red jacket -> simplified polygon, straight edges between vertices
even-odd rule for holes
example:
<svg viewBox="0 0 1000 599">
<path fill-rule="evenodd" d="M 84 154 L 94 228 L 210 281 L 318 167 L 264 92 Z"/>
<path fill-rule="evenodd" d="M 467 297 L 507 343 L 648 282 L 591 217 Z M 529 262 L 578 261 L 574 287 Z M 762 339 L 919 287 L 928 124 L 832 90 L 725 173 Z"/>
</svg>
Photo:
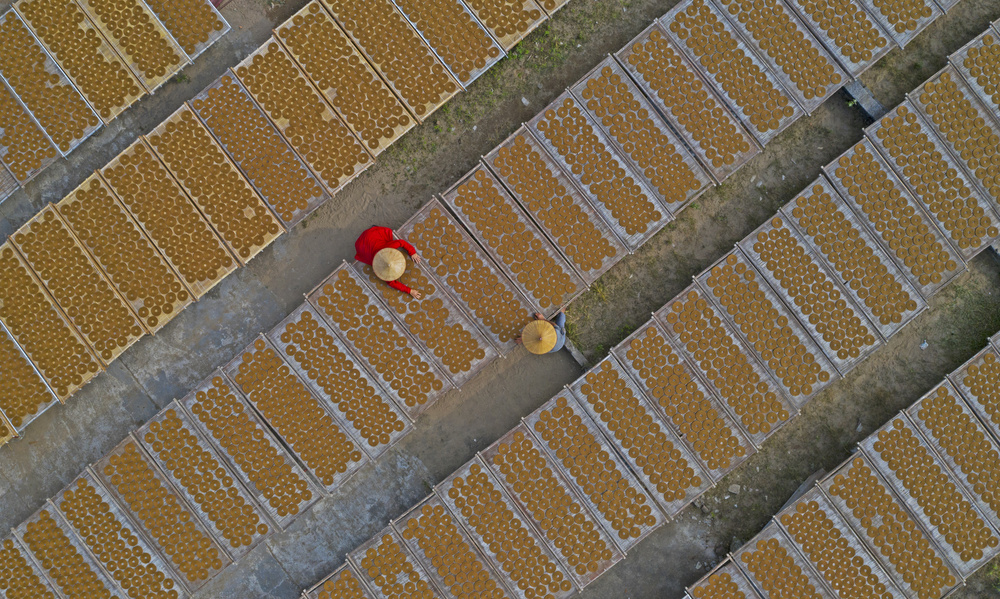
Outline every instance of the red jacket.
<svg viewBox="0 0 1000 599">
<path fill-rule="evenodd" d="M 371 265 L 377 252 L 385 248 L 400 249 L 405 250 L 411 257 L 417 253 L 415 247 L 403 239 L 395 239 L 392 229 L 384 227 L 373 226 L 361 234 L 355 243 L 356 253 L 355 259 L 363 263 Z M 387 284 L 404 293 L 410 294 L 411 289 L 398 281 L 391 281 Z"/>
</svg>

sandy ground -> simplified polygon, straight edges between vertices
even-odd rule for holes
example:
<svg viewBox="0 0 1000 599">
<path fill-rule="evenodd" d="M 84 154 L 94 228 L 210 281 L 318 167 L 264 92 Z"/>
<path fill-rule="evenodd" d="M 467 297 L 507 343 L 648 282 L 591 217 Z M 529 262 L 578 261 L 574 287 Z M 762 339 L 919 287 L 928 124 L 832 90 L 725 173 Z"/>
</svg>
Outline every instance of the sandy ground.
<svg viewBox="0 0 1000 599">
<path fill-rule="evenodd" d="M 397 226 L 433 195 L 449 187 L 490 150 L 609 53 L 617 50 L 675 3 L 671 0 L 575 0 L 466 92 L 384 154 L 377 165 L 157 335 L 143 340 L 67 405 L 49 412 L 29 429 L 28 438 L 0 450 L 0 529 L 15 525 L 169 401 L 181 395 L 294 308 L 306 293 L 351 254 L 355 235 L 373 222 Z M 626 559 L 582 593 L 587 598 L 677 598 L 736 542 L 755 535 L 808 475 L 838 465 L 859 441 L 982 347 L 988 335 L 1000 330 L 1000 266 L 989 253 L 972 262 L 969 271 L 933 300 L 931 308 L 868 361 L 808 405 L 804 413 L 696 507 L 650 536 Z M 433 486 L 582 372 L 566 353 L 537 361 L 520 354 L 496 363 L 459 392 L 450 394 L 422 418 L 414 432 L 375 466 L 362 471 L 335 497 L 329 498 L 214 581 L 198 598 L 292 598 L 343 562 L 343 556 L 426 495 Z M 859 139 L 867 118 L 841 92 L 776 139 L 766 151 L 720 188 L 707 194 L 637 253 L 616 266 L 570 308 L 573 340 L 594 363 L 704 269 L 808 184 L 826 164 Z M 273 27 L 305 3 L 297 0 L 268 13 L 260 0 L 235 0 L 223 10 L 234 30 L 176 79 L 107 128 L 0 206 L 0 234 L 9 235 L 48 202 L 56 201 L 265 40 Z M 888 107 L 945 64 L 945 57 L 1000 17 L 997 0 L 964 0 L 903 51 L 896 50 L 863 77 L 878 99 Z M 959 597 L 999 596 L 990 575 L 982 574 Z M 725 491 L 731 484 L 741 485 L 738 496 Z"/>
</svg>

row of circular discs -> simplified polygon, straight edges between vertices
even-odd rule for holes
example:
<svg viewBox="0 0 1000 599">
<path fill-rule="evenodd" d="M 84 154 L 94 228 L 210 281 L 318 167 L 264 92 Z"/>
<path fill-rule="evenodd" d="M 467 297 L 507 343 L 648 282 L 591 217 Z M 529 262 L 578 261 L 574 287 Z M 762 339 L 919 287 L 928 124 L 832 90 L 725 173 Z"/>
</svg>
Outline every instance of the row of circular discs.
<svg viewBox="0 0 1000 599">
<path fill-rule="evenodd" d="M 557 562 L 548 555 L 542 544 L 518 517 L 516 511 L 493 482 L 487 472 L 477 463 L 473 463 L 466 477 L 456 477 L 447 491 L 447 497 L 451 500 L 475 534 L 479 535 L 500 564 L 501 568 L 525 595 L 537 599 L 552 599 L 555 595 L 572 591 L 572 583 Z"/>
<path fill-rule="evenodd" d="M 649 326 L 644 333 L 631 341 L 624 357 L 630 361 L 632 368 L 644 382 L 652 398 L 660 407 L 710 471 L 726 471 L 748 455 L 748 448 L 697 381 L 693 372 L 689 370 L 677 352 L 671 348 L 656 327 Z M 613 381 L 623 395 L 621 377 L 615 377 Z M 618 409 L 613 412 L 617 417 Z"/>
<path fill-rule="evenodd" d="M 253 102 L 233 76 L 224 74 L 217 87 L 211 87 L 204 96 L 193 101 L 191 105 L 213 133 L 284 223 L 289 224 L 316 201 L 324 197 L 326 192 L 297 157 L 268 119 Z"/>
<path fill-rule="evenodd" d="M 471 242 L 464 237 L 456 223 L 441 208 L 433 208 L 422 221 L 413 224 L 409 237 L 422 253 L 429 263 L 435 265 L 435 274 L 450 287 L 471 310 L 478 321 L 489 329 L 501 343 L 508 343 L 519 336 L 530 315 L 518 299 L 516 291 L 490 267 Z"/>
<path fill-rule="evenodd" d="M 317 305 L 359 351 L 375 371 L 403 401 L 406 407 L 411 409 L 424 404 L 444 388 L 444 383 L 387 316 L 380 311 L 373 299 L 368 297 L 358 281 L 342 268 L 336 273 L 334 281 L 325 285 L 316 301 Z"/>
<path fill-rule="evenodd" d="M 963 403 L 946 386 L 942 386 L 920 401 L 916 416 L 931 433 L 934 439 L 945 451 L 947 455 L 958 466 L 956 475 L 964 477 L 971 486 L 973 493 L 989 506 L 995 513 L 1000 511 L 1000 495 L 996 491 L 1000 482 L 1000 454 L 974 416 L 963 409 Z M 992 363 L 996 365 L 996 355 L 991 353 Z"/>
<path fill-rule="evenodd" d="M 633 44 L 626 60 L 640 75 L 679 127 L 686 132 L 707 162 L 717 171 L 733 168 L 739 160 L 756 149 L 754 143 L 724 106 L 716 99 L 694 71 L 685 64 L 680 53 L 658 29 L 650 32 L 646 41 Z"/>
<path fill-rule="evenodd" d="M 87 478 L 79 478 L 71 489 L 64 492 L 58 503 L 59 509 L 97 558 L 113 576 L 122 588 L 138 597 L 153 599 L 179 599 L 178 583 L 155 562 L 145 543 L 140 543 L 140 538 L 130 527 L 130 523 L 122 520 L 112 511 L 111 505 Z"/>
<path fill-rule="evenodd" d="M 582 202 L 555 174 L 532 141 L 528 141 L 525 135 L 517 135 L 511 145 L 500 147 L 490 165 L 513 192 L 524 206 L 553 237 L 555 243 L 573 264 L 583 272 L 599 272 L 620 252 L 596 225 L 592 216 L 581 207 Z"/>
<path fill-rule="evenodd" d="M 614 154 L 611 148 L 605 145 L 573 99 L 567 98 L 557 107 L 546 110 L 543 118 L 536 126 L 567 164 L 578 179 L 605 208 L 615 222 L 630 236 L 644 234 L 664 218 L 664 214 Z"/>
<path fill-rule="evenodd" d="M 708 481 L 703 475 L 700 467 L 690 461 L 675 440 L 669 438 L 661 425 L 640 401 L 619 372 L 606 362 L 599 371 L 592 371 L 586 375 L 586 383 L 579 388 L 581 393 L 608 430 L 612 431 L 619 445 L 626 451 L 629 458 L 655 488 L 660 497 L 667 503 L 681 502 L 692 494 L 697 493 Z M 646 524 L 653 525 L 648 519 Z"/>
<path fill-rule="evenodd" d="M 944 279 L 944 275 L 958 269 L 958 263 L 935 234 L 932 223 L 928 223 L 916 209 L 886 171 L 884 166 L 878 162 L 869 148 L 859 143 L 854 149 L 852 155 L 839 158 L 833 174 L 835 179 L 841 184 L 850 200 L 856 203 L 877 232 L 921 286 L 939 285 Z"/>
<path fill-rule="evenodd" d="M 741 345 L 735 341 L 731 333 L 723 327 L 721 319 L 697 291 L 691 291 L 674 303 L 664 317 L 666 324 L 693 358 L 695 363 L 730 406 L 750 435 L 767 434 L 777 425 L 788 420 L 792 416 L 783 403 L 779 394 L 757 370 Z"/>
<path fill-rule="evenodd" d="M 324 486 L 331 487 L 355 464 L 364 460 L 364 455 L 349 436 L 340 428 L 332 417 L 272 347 L 268 346 L 262 338 L 254 342 L 252 349 L 243 353 L 233 382 L 237 384 L 246 396 L 317 477 Z"/>
<path fill-rule="evenodd" d="M 718 82 L 720 86 L 747 117 L 748 122 L 757 132 L 765 133 L 779 129 L 782 123 L 794 115 L 795 107 L 791 99 L 767 79 L 766 71 L 740 48 L 734 35 L 724 27 L 721 15 L 715 13 L 704 0 L 693 0 L 686 10 L 677 14 L 676 18 L 668 25 L 669 29 L 693 51 L 703 66 Z"/>
<path fill-rule="evenodd" d="M 825 257 L 847 285 L 865 305 L 873 316 L 884 326 L 901 324 L 905 314 L 917 310 L 918 304 L 909 291 L 886 266 L 857 228 L 845 215 L 845 209 L 836 204 L 831 193 L 818 184 L 807 192 L 799 195 L 794 202 L 791 214 L 799 227 L 813 242 L 814 247 Z"/>
<path fill-rule="evenodd" d="M 196 391 L 195 402 L 190 405 L 191 413 L 217 442 L 249 483 L 249 487 L 254 488 L 279 521 L 295 516 L 315 498 L 307 480 L 300 475 L 290 458 L 285 458 L 285 453 L 269 440 L 263 428 L 252 418 L 250 410 L 235 394 L 222 377 L 215 376 L 207 389 Z"/>
<path fill-rule="evenodd" d="M 371 384 L 361 368 L 353 362 L 352 358 L 338 347 L 332 334 L 308 311 L 304 311 L 298 321 L 289 323 L 281 333 L 280 338 L 286 355 L 303 369 L 309 379 L 317 383 L 370 447 L 378 447 L 390 444 L 405 427 L 405 422 L 388 399 L 383 398 L 380 391 Z"/>
<path fill-rule="evenodd" d="M 414 120 L 380 77 L 371 69 L 346 35 L 318 3 L 312 3 L 307 6 L 307 14 L 297 16 L 277 30 L 277 34 L 312 80 L 344 117 L 348 124 L 361 138 L 372 152 L 383 150 L 414 124 Z M 351 93 L 344 93 L 349 88 Z"/>
<path fill-rule="evenodd" d="M 473 178 L 460 186 L 454 200 L 455 205 L 470 222 L 488 247 L 495 251 L 501 262 L 507 266 L 518 284 L 537 300 L 540 307 L 548 309 L 563 305 L 578 291 L 577 283 L 547 251 L 542 241 L 514 210 L 493 179 L 480 168 Z"/>
<path fill-rule="evenodd" d="M 990 33 L 983 36 L 981 46 L 973 46 L 969 48 L 967 55 L 963 60 L 963 65 L 991 100 L 994 106 L 1000 106 L 1000 40 L 997 35 Z"/>
</svg>

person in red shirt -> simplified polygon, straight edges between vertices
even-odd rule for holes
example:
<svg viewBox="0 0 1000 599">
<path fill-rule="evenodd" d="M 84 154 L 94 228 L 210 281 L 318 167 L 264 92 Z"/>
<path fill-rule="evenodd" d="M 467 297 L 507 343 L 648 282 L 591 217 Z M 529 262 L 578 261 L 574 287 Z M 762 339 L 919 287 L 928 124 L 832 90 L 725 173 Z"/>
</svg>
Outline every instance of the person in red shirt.
<svg viewBox="0 0 1000 599">
<path fill-rule="evenodd" d="M 405 251 L 412 259 L 415 264 L 420 264 L 422 260 L 416 251 L 415 247 L 405 240 L 397 238 L 393 230 L 387 227 L 373 226 L 362 233 L 355 243 L 356 251 L 355 259 L 363 263 L 374 266 L 377 257 L 381 264 L 390 263 L 398 266 L 390 274 L 382 275 L 376 268 L 376 274 L 392 287 L 417 299 L 421 299 L 422 295 L 419 291 L 412 289 L 401 283 L 397 280 L 403 273 L 405 269 L 405 257 L 401 250 Z"/>
</svg>

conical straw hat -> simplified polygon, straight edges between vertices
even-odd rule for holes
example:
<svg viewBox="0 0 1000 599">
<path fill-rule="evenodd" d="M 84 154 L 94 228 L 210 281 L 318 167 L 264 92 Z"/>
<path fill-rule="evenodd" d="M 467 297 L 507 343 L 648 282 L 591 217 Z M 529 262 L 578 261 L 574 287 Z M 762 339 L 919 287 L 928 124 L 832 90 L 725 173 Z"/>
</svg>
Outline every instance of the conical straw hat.
<svg viewBox="0 0 1000 599">
<path fill-rule="evenodd" d="M 402 252 L 396 249 L 388 248 L 384 248 L 375 255 L 373 262 L 373 268 L 377 277 L 384 281 L 394 281 L 400 278 L 404 273 L 406 266 L 406 261 Z"/>
<path fill-rule="evenodd" d="M 547 353 L 554 348 L 557 340 L 557 333 L 554 326 L 550 322 L 543 320 L 534 320 L 525 326 L 522 335 L 522 341 L 524 345 L 531 353 L 540 355 Z"/>
</svg>

